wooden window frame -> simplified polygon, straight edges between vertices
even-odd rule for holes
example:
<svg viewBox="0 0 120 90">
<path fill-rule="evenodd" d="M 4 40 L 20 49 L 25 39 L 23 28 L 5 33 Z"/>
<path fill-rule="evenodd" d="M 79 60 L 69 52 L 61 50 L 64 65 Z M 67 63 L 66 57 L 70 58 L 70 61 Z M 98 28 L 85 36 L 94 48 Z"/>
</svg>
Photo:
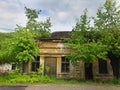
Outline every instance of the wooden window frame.
<svg viewBox="0 0 120 90">
<path fill-rule="evenodd" d="M 36 60 L 32 62 L 31 65 L 31 71 L 33 72 L 37 72 L 37 70 L 40 66 L 40 56 L 38 56 L 34 59 Z M 33 66 L 33 64 L 34 64 L 34 65 Z M 34 69 L 33 70 L 33 68 L 34 68 Z"/>
<path fill-rule="evenodd" d="M 63 72 L 68 73 L 70 72 L 70 61 L 64 56 L 62 56 L 61 59 L 61 72 L 65 73 Z"/>
<path fill-rule="evenodd" d="M 106 60 L 98 59 L 99 72 L 99 74 L 108 74 L 108 73 L 107 61 Z"/>
</svg>

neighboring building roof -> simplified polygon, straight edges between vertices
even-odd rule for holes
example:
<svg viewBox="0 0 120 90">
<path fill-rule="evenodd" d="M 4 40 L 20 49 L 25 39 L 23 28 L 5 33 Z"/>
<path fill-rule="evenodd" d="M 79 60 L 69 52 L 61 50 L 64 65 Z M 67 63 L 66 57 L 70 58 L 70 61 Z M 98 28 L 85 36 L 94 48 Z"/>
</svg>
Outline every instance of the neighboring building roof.
<svg viewBox="0 0 120 90">
<path fill-rule="evenodd" d="M 41 40 L 60 40 L 66 38 L 68 38 L 70 35 L 71 31 L 59 31 L 51 33 L 51 36 L 47 38 L 41 38 Z"/>
</svg>

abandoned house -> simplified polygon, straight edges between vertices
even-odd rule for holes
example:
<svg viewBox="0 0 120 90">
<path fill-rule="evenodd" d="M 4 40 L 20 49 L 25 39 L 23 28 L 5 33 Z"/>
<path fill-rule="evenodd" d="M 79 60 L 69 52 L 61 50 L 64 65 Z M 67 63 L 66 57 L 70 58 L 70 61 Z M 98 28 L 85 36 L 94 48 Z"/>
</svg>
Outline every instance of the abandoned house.
<svg viewBox="0 0 120 90">
<path fill-rule="evenodd" d="M 90 65 L 86 67 L 86 63 L 85 63 L 82 61 L 78 61 L 76 66 L 75 67 L 71 64 L 70 59 L 69 61 L 66 57 L 66 54 L 70 52 L 72 50 L 62 42 L 62 39 L 65 38 L 69 37 L 70 32 L 66 31 L 62 31 L 64 32 L 53 32 L 50 38 L 42 38 L 39 43 L 38 45 L 40 50 L 40 54 L 36 59 L 35 61 L 31 63 L 31 71 L 37 71 L 37 67 L 38 69 L 41 64 L 43 71 L 44 74 L 48 74 L 48 75 L 57 77 L 58 78 L 68 78 L 66 79 L 72 78 L 76 78 L 82 80 L 112 80 L 113 78 L 113 71 L 111 66 L 110 61 L 109 59 L 105 60 L 100 60 L 100 59 L 95 61 L 95 62 L 88 64 Z M 46 67 L 47 69 L 49 66 L 49 72 L 46 71 Z"/>
</svg>

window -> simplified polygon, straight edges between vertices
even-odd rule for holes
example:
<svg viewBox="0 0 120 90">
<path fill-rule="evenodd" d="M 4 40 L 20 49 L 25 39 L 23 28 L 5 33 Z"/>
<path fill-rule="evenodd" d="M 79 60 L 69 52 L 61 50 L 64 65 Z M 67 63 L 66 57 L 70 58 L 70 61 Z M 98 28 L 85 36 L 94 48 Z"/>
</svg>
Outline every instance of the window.
<svg viewBox="0 0 120 90">
<path fill-rule="evenodd" d="M 69 61 L 66 57 L 62 57 L 61 70 L 61 72 L 69 72 L 70 71 L 70 67 L 69 69 L 70 65 Z"/>
<path fill-rule="evenodd" d="M 14 62 L 12 65 L 12 70 L 15 70 L 16 68 L 16 64 Z"/>
<path fill-rule="evenodd" d="M 34 59 L 36 60 L 32 62 L 32 70 L 33 72 L 37 72 L 38 67 L 39 69 L 40 63 L 40 56 L 38 56 Z"/>
<path fill-rule="evenodd" d="M 98 60 L 99 62 L 99 73 L 102 74 L 107 74 L 108 73 L 107 66 L 107 61 L 105 60 L 100 59 Z"/>
</svg>

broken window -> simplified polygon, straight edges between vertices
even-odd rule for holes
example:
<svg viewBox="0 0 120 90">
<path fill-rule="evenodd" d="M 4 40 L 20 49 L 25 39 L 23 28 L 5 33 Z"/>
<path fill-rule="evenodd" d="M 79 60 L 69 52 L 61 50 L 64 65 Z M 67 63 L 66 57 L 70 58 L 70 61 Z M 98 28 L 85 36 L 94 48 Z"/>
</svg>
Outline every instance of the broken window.
<svg viewBox="0 0 120 90">
<path fill-rule="evenodd" d="M 37 72 L 37 70 L 40 66 L 40 56 L 38 56 L 34 59 L 36 60 L 32 62 L 32 70 L 33 72 Z"/>
<path fill-rule="evenodd" d="M 70 62 L 66 57 L 62 57 L 61 70 L 61 72 L 69 72 L 70 70 Z"/>
<path fill-rule="evenodd" d="M 102 74 L 107 74 L 108 73 L 107 66 L 107 61 L 105 60 L 100 59 L 98 60 L 99 64 L 99 73 Z"/>
</svg>

